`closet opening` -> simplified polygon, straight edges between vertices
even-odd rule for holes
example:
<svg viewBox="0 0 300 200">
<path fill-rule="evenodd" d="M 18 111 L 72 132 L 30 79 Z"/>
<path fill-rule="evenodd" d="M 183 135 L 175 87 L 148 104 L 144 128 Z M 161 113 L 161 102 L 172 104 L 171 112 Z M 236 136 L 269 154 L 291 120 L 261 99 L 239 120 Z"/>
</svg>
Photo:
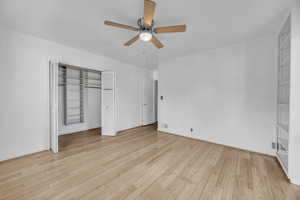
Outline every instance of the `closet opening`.
<svg viewBox="0 0 300 200">
<path fill-rule="evenodd" d="M 60 63 L 58 67 L 58 134 L 58 147 L 60 152 L 71 148 L 83 146 L 101 139 L 101 106 L 102 93 L 101 76 L 101 71 L 94 70 L 68 65 Z"/>
</svg>

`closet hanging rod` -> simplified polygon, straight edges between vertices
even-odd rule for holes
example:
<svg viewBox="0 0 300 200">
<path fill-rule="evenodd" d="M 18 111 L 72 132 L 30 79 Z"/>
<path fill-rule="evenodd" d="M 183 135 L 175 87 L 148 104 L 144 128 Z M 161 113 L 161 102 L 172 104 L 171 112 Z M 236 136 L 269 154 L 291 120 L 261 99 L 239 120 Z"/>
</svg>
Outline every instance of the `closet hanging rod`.
<svg viewBox="0 0 300 200">
<path fill-rule="evenodd" d="M 59 75 L 60 78 L 68 79 L 75 80 L 90 80 L 97 81 L 101 81 L 101 79 L 97 78 L 93 78 L 87 77 L 83 78 L 79 77 L 66 77 L 62 75 Z"/>
<path fill-rule="evenodd" d="M 87 88 L 96 89 L 100 89 L 101 90 L 103 88 L 99 87 L 84 87 Z"/>
<path fill-rule="evenodd" d="M 82 86 L 93 85 L 95 84 L 86 84 L 82 83 L 84 84 L 79 83 L 75 84 L 77 83 L 60 83 L 59 86 L 67 86 L 65 85 L 69 86 L 67 85 L 72 86 Z M 98 86 L 97 84 L 96 87 Z"/>
</svg>

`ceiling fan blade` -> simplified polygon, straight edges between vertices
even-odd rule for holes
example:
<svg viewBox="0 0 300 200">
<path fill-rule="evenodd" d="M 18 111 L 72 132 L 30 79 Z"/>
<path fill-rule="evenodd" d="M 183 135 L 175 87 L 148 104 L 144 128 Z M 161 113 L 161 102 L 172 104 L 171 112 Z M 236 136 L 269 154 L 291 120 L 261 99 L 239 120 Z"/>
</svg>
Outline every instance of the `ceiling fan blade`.
<svg viewBox="0 0 300 200">
<path fill-rule="evenodd" d="M 124 46 L 129 46 L 135 42 L 139 39 L 139 35 L 136 36 L 124 44 Z"/>
<path fill-rule="evenodd" d="M 151 41 L 158 49 L 165 47 L 164 46 L 153 34 Z"/>
<path fill-rule="evenodd" d="M 120 28 L 134 31 L 138 31 L 139 29 L 135 27 L 127 25 L 117 23 L 110 21 L 106 21 L 108 20 L 104 21 L 104 24 L 110 26 L 112 26 Z"/>
<path fill-rule="evenodd" d="M 152 22 L 155 10 L 156 4 L 156 3 L 150 0 L 144 0 L 144 26 L 151 26 L 152 24 Z"/>
<path fill-rule="evenodd" d="M 186 30 L 186 25 L 178 25 L 176 26 L 172 26 L 162 27 L 158 27 L 154 29 L 154 32 L 158 34 L 161 33 L 168 33 L 181 32 L 185 32 Z"/>
</svg>

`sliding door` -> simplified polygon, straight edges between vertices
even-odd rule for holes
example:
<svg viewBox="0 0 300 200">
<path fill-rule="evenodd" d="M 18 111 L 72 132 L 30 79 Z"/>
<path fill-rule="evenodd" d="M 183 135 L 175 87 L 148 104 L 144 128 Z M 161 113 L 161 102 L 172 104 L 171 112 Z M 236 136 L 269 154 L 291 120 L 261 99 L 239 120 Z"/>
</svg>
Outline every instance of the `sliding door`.
<svg viewBox="0 0 300 200">
<path fill-rule="evenodd" d="M 102 123 L 102 135 L 109 136 L 115 136 L 116 134 L 116 116 L 115 112 L 116 108 L 115 91 L 115 81 L 116 83 L 115 77 L 115 73 L 113 72 L 103 72 L 101 73 L 102 87 L 102 110 L 101 108 L 102 113 L 101 117 Z"/>
</svg>

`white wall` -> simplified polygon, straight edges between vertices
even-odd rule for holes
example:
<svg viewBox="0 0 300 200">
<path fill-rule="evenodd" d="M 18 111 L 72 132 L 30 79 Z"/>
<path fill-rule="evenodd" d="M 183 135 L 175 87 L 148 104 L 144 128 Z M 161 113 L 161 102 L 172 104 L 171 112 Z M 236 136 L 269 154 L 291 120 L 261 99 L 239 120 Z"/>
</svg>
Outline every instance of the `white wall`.
<svg viewBox="0 0 300 200">
<path fill-rule="evenodd" d="M 159 100 L 159 130 L 190 137 L 222 144 L 239 148 L 267 154 L 274 155 L 274 151 L 271 148 L 271 142 L 275 141 L 276 107 L 276 82 L 277 78 L 276 71 L 276 65 L 277 41 L 275 36 L 268 36 L 268 37 L 252 40 L 218 49 L 198 53 L 173 60 L 168 62 L 160 63 L 159 68 L 159 95 L 164 97 L 163 101 Z M 164 124 L 168 124 L 168 128 L 165 128 Z M 189 132 L 192 127 L 194 132 Z"/>
<path fill-rule="evenodd" d="M 112 70 L 116 71 L 117 77 L 117 107 L 118 112 L 117 121 L 117 126 L 118 130 L 126 129 L 140 125 L 141 112 L 139 86 L 141 79 L 153 79 L 151 71 L 126 64 L 106 57 L 67 47 L 62 45 L 12 31 L 0 27 L 0 89 L 1 93 L 0 104 L 0 160 L 3 160 L 47 149 L 49 148 L 49 72 L 48 63 L 51 58 L 65 63 L 80 66 L 84 66 L 99 70 Z"/>
</svg>

